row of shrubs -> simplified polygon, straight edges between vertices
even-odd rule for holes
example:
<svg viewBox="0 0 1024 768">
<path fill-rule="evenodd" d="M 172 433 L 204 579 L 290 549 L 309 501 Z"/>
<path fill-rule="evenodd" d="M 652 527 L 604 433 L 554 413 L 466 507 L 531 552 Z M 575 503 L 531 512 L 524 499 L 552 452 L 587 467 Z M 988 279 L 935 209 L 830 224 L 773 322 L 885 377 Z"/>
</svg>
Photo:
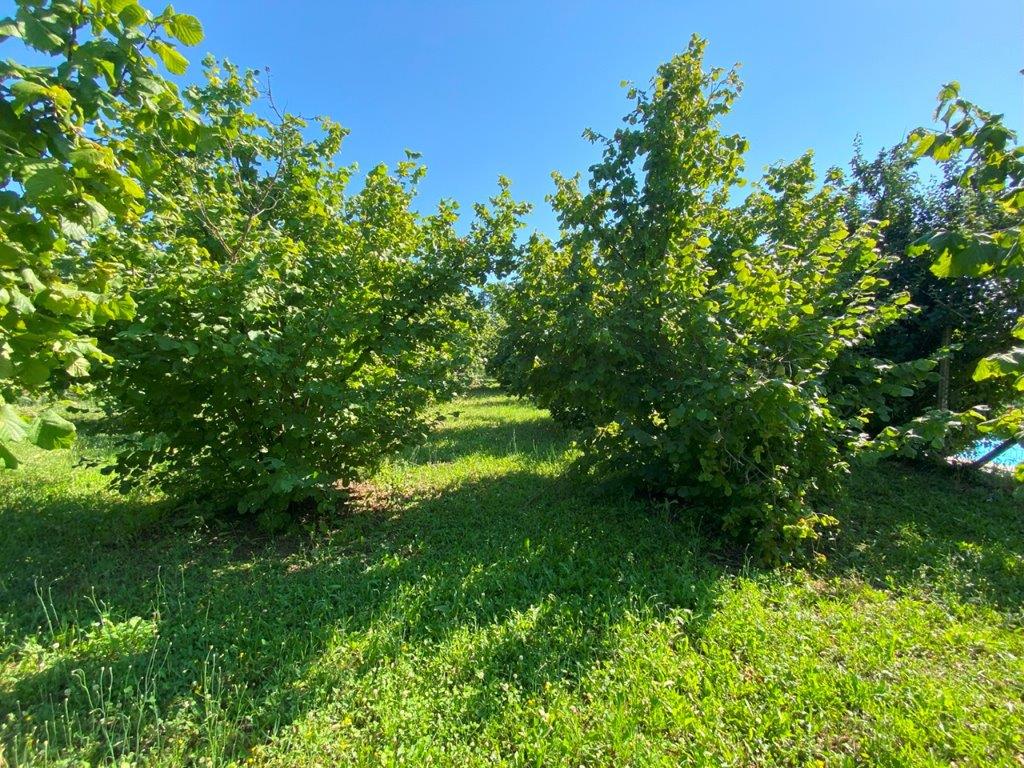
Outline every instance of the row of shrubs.
<svg viewBox="0 0 1024 768">
<path fill-rule="evenodd" d="M 420 214 L 414 198 L 425 169 L 415 156 L 367 171 L 357 192 L 348 189 L 355 168 L 336 164 L 346 131 L 327 118 L 315 124 L 278 111 L 255 74 L 208 58 L 201 83 L 182 90 L 160 70 L 180 76 L 188 63 L 178 49 L 202 41 L 201 23 L 170 8 L 155 16 L 133 0 L 19 2 L 15 16 L 0 22 L 0 32 L 51 58 L 53 67 L 0 63 L 0 137 L 12 150 L 1 156 L 0 347 L 0 460 L 15 467 L 19 440 L 55 448 L 69 444 L 74 427 L 54 410 L 28 423 L 14 405 L 23 393 L 60 390 L 88 382 L 124 436 L 113 470 L 120 488 L 155 488 L 191 506 L 256 514 L 266 526 L 278 526 L 297 510 L 335 505 L 337 491 L 424 432 L 427 408 L 462 387 L 497 322 L 501 329 L 489 367 L 512 392 L 529 396 L 579 432 L 585 460 L 595 472 L 618 474 L 709 514 L 772 561 L 787 558 L 834 521 L 826 506 L 854 454 L 943 445 L 952 425 L 978 425 L 1007 437 L 1021 425 L 1003 394 L 997 413 L 932 411 L 908 428 L 887 427 L 895 402 L 948 375 L 949 341 L 925 354 L 880 357 L 878 339 L 914 314 L 914 286 L 897 284 L 904 257 L 892 249 L 893 226 L 851 205 L 850 187 L 835 170 L 816 180 L 811 155 L 771 169 L 739 205 L 746 140 L 719 127 L 741 88 L 735 71 L 704 70 L 702 40 L 660 68 L 648 89 L 630 88 L 631 111 L 613 135 L 585 134 L 604 148 L 588 179 L 555 177 L 560 239 L 517 239 L 528 206 L 513 199 L 505 179 L 461 235 L 453 202 Z M 947 162 L 965 153 L 968 166 L 948 177 L 975 194 L 985 231 L 930 234 L 916 249 L 935 249 L 941 269 L 991 281 L 973 294 L 1019 302 L 1018 250 L 992 233 L 1019 225 L 1018 152 L 1001 121 L 946 93 L 945 130 L 915 137 L 917 150 Z M 989 357 L 986 377 L 1019 383 L 1019 356 Z"/>
</svg>

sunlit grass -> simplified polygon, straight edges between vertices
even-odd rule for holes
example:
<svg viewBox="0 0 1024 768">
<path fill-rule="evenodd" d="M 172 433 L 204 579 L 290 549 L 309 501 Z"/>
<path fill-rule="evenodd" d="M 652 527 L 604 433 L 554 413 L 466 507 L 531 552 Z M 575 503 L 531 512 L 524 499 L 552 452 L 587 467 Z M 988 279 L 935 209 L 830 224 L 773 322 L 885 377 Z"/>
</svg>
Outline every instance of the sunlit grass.
<svg viewBox="0 0 1024 768">
<path fill-rule="evenodd" d="M 275 539 L 174 515 L 156 499 L 118 497 L 95 469 L 73 468 L 71 454 L 33 454 L 24 472 L 0 476 L 0 737 L 8 765 L 66 765 L 87 763 L 309 765 L 729 765 L 806 764 L 1016 765 L 1024 753 L 1024 514 L 1004 493 L 898 464 L 856 473 L 839 511 L 845 525 L 827 566 L 813 572 L 758 572 L 705 536 L 697 525 L 613 492 L 596 489 L 572 468 L 568 440 L 543 413 L 491 391 L 451 404 L 431 440 L 385 466 L 359 493 L 349 512 Z"/>
</svg>

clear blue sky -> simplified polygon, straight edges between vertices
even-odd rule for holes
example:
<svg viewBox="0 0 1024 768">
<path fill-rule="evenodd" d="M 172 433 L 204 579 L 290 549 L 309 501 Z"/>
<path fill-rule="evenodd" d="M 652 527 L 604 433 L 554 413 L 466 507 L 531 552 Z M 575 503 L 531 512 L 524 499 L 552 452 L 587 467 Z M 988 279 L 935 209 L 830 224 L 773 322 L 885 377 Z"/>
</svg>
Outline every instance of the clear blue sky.
<svg viewBox="0 0 1024 768">
<path fill-rule="evenodd" d="M 765 164 L 795 157 L 809 147 L 815 150 L 819 168 L 848 163 L 855 134 L 862 133 L 867 151 L 896 142 L 911 128 L 929 122 L 939 85 L 954 78 L 962 82 L 965 96 L 1005 115 L 1015 129 L 1024 124 L 1024 0 L 802 0 L 750 1 L 678 0 L 674 2 L 553 0 L 504 2 L 251 0 L 174 0 L 175 9 L 200 17 L 207 38 L 190 57 L 196 66 L 206 50 L 245 66 L 270 67 L 277 103 L 303 115 L 327 114 L 352 130 L 341 157 L 364 168 L 401 159 L 405 148 L 421 151 L 430 171 L 421 189 L 426 204 L 446 195 L 465 205 L 492 194 L 498 173 L 511 177 L 515 194 L 537 205 L 530 224 L 555 235 L 556 225 L 542 198 L 552 190 L 550 172 L 584 170 L 597 156 L 579 134 L 587 126 L 603 132 L 612 131 L 627 108 L 620 80 L 647 81 L 659 63 L 684 48 L 693 31 L 709 39 L 708 65 L 741 64 L 745 90 L 726 126 L 751 140 L 747 175 L 758 175 Z"/>
</svg>

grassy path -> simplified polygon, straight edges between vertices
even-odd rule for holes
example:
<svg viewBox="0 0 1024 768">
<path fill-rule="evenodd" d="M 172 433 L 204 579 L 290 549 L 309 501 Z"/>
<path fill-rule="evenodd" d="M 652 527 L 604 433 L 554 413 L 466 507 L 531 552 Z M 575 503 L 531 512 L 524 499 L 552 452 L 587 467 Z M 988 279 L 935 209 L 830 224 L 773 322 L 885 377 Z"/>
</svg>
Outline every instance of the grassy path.
<svg viewBox="0 0 1024 768">
<path fill-rule="evenodd" d="M 571 471 L 566 439 L 542 412 L 489 392 L 448 405 L 448 416 L 428 443 L 389 465 L 361 489 L 354 514 L 283 539 L 264 539 L 170 516 L 156 500 L 118 498 L 95 470 L 73 469 L 68 455 L 36 455 L 21 474 L 0 476 L 0 765 L 65 765 L 119 760 L 152 765 L 586 765 L 1021 765 L 1024 753 L 1024 514 L 1000 493 L 894 465 L 854 476 L 839 516 L 848 519 L 828 566 L 815 573 L 763 573 L 731 565 L 694 526 L 590 486 Z"/>
</svg>

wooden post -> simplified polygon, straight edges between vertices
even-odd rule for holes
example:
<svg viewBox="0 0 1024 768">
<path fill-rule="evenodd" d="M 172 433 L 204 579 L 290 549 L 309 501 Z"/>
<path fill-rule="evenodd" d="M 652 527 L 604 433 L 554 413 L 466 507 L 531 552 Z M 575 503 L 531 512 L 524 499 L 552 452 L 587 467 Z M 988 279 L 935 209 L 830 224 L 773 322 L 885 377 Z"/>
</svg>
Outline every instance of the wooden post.
<svg viewBox="0 0 1024 768">
<path fill-rule="evenodd" d="M 939 365 L 939 376 L 937 405 L 939 410 L 949 411 L 950 360 L 952 352 L 948 349 L 952 341 L 952 326 L 947 323 L 943 330 L 942 345 L 946 351 Z"/>
</svg>

